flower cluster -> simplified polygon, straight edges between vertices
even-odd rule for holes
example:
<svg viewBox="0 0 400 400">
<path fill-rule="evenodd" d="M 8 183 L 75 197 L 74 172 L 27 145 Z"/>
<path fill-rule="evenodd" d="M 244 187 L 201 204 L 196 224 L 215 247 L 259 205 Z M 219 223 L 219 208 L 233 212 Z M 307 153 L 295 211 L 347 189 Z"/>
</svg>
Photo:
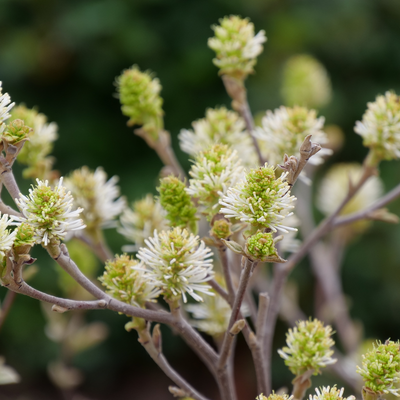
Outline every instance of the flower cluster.
<svg viewBox="0 0 400 400">
<path fill-rule="evenodd" d="M 235 185 L 243 176 L 243 168 L 240 164 L 236 151 L 232 151 L 228 146 L 220 144 L 215 144 L 209 150 L 201 152 L 198 154 L 192 167 L 189 173 L 192 178 L 189 181 L 189 187 L 186 192 L 193 197 L 198 199 L 200 205 L 204 206 L 209 220 L 219 211 L 219 198 L 227 193 L 228 188 Z"/>
<path fill-rule="evenodd" d="M 364 146 L 371 148 L 374 152 L 377 160 L 388 160 L 400 158 L 400 97 L 393 92 L 388 92 L 383 95 L 377 96 L 375 102 L 369 102 L 367 111 L 364 113 L 362 121 L 357 121 L 354 130 L 356 133 L 362 136 Z"/>
<path fill-rule="evenodd" d="M 58 128 L 56 122 L 48 123 L 47 118 L 44 114 L 40 113 L 35 109 L 29 109 L 23 105 L 17 105 L 12 111 L 12 120 L 20 119 L 28 126 L 33 128 L 33 132 L 29 137 L 29 141 L 24 144 L 24 146 L 18 156 L 17 161 L 29 167 L 23 171 L 25 178 L 37 178 L 41 179 L 50 178 L 50 174 L 54 161 L 53 157 L 48 157 L 53 148 L 53 142 L 58 138 L 57 131 Z"/>
<path fill-rule="evenodd" d="M 204 283 L 213 278 L 213 268 L 211 260 L 212 253 L 198 237 L 191 234 L 186 230 L 178 227 L 170 231 L 154 232 L 154 236 L 145 241 L 147 247 L 139 248 L 138 257 L 145 264 L 142 268 L 146 271 L 149 278 L 156 286 L 161 288 L 163 296 L 168 299 L 172 299 L 182 297 L 185 303 L 187 300 L 186 293 L 198 301 L 203 301 L 203 299 L 197 292 L 209 295 L 213 294 L 210 290 L 210 286 Z"/>
<path fill-rule="evenodd" d="M 73 211 L 73 199 L 70 193 L 62 185 L 62 177 L 56 187 L 52 188 L 49 186 L 48 181 L 42 181 L 37 178 L 37 185 L 29 190 L 29 197 L 21 194 L 19 198 L 15 200 L 24 217 L 14 217 L 12 218 L 20 223 L 27 222 L 35 228 L 35 242 L 39 244 L 42 243 L 47 246 L 51 239 L 64 239 L 68 232 L 86 228 L 83 221 L 77 217 L 83 210 L 79 208 Z"/>
<path fill-rule="evenodd" d="M 331 326 L 324 326 L 319 320 L 315 319 L 312 321 L 299 321 L 296 326 L 286 334 L 286 340 L 287 346 L 277 351 L 284 360 L 286 364 L 294 375 L 299 376 L 308 371 L 313 371 L 314 376 L 320 373 L 320 369 L 336 362 L 337 360 L 332 358 L 333 352 L 330 348 L 335 344 L 331 337 L 333 332 Z"/>
<path fill-rule="evenodd" d="M 11 103 L 11 99 L 8 93 L 6 93 L 2 94 L 2 83 L 0 80 L 0 134 L 2 134 L 6 126 L 4 122 L 6 120 L 10 117 L 10 113 L 9 112 L 15 104 L 16 103 Z"/>
<path fill-rule="evenodd" d="M 118 228 L 118 232 L 124 236 L 129 241 L 135 244 L 134 246 L 127 245 L 123 247 L 123 251 L 137 251 L 139 247 L 144 245 L 144 240 L 151 235 L 154 230 L 160 231 L 167 229 L 166 216 L 165 210 L 161 206 L 159 202 L 155 200 L 152 194 L 148 194 L 143 199 L 136 201 L 132 204 L 132 208 L 125 208 L 120 218 L 121 227 Z"/>
<path fill-rule="evenodd" d="M 268 110 L 262 121 L 262 127 L 257 127 L 255 131 L 255 135 L 260 141 L 261 148 L 268 162 L 273 165 L 281 163 L 285 154 L 299 157 L 299 150 L 306 136 L 312 135 L 313 141 L 322 145 L 328 142 L 328 138 L 322 129 L 324 124 L 324 117 L 317 118 L 317 114 L 315 110 L 309 110 L 306 108 L 296 106 L 292 108 L 282 106 L 273 112 Z M 323 148 L 320 152 L 312 157 L 309 162 L 313 164 L 318 164 L 323 162 L 322 156 L 331 154 L 331 150 Z"/>
<path fill-rule="evenodd" d="M 160 203 L 167 213 L 166 217 L 170 222 L 170 226 L 175 227 L 188 227 L 192 232 L 196 232 L 197 228 L 197 220 L 196 216 L 197 210 L 192 201 L 189 195 L 186 191 L 185 183 L 173 176 L 169 176 L 160 180 L 160 185 L 157 189 L 160 194 Z"/>
<path fill-rule="evenodd" d="M 151 72 L 141 72 L 136 65 L 124 71 L 117 79 L 117 86 L 119 94 L 119 98 L 122 105 L 121 109 L 123 114 L 129 117 L 128 126 L 141 125 L 143 129 L 155 140 L 157 140 L 159 130 L 163 129 L 163 114 L 162 105 L 163 101 L 160 94 L 162 88 L 158 79 L 152 77 Z"/>
<path fill-rule="evenodd" d="M 312 108 L 319 108 L 325 105 L 330 101 L 331 95 L 331 85 L 329 77 L 325 68 L 320 62 L 310 55 L 302 54 L 290 58 L 286 63 L 283 73 L 282 96 L 285 100 L 285 104 L 289 106 L 304 106 Z"/>
<path fill-rule="evenodd" d="M 116 299 L 138 307 L 144 307 L 146 302 L 156 301 L 154 299 L 158 297 L 161 291 L 156 287 L 152 281 L 147 278 L 145 271 L 134 268 L 138 266 L 139 262 L 125 254 L 123 255 L 117 255 L 114 260 L 110 260 L 106 262 L 105 271 L 99 279 L 107 289 L 107 293 L 114 297 Z"/>
<path fill-rule="evenodd" d="M 3 214 L 0 220 L 0 263 L 2 263 L 7 251 L 9 251 L 13 245 L 17 232 L 16 230 L 12 231 L 7 228 L 11 225 L 14 225 L 13 221 L 14 217 L 10 218 L 7 214 Z M 1 212 L 0 215 L 1 217 Z"/>
<path fill-rule="evenodd" d="M 254 26 L 247 18 L 243 19 L 237 16 L 232 15 L 219 20 L 220 24 L 212 27 L 216 36 L 208 39 L 208 46 L 216 52 L 216 57 L 213 62 L 220 70 L 220 75 L 225 74 L 240 79 L 245 79 L 249 73 L 253 73 L 253 68 L 257 62 L 256 57 L 264 50 L 262 45 L 266 40 L 265 31 L 261 30 L 257 35 L 254 35 Z"/>
<path fill-rule="evenodd" d="M 316 394 L 312 395 L 310 393 L 309 400 L 355 400 L 355 396 L 350 396 L 346 398 L 344 397 L 343 396 L 344 388 L 341 388 L 339 391 L 335 385 L 331 389 L 328 385 L 328 387 L 315 388 Z"/>
<path fill-rule="evenodd" d="M 257 157 L 250 137 L 245 129 L 245 122 L 236 112 L 228 110 L 224 107 L 212 109 L 207 109 L 205 118 L 197 120 L 192 123 L 193 130 L 182 129 L 179 135 L 180 145 L 182 150 L 192 156 L 196 156 L 199 152 L 207 150 L 216 143 L 225 144 L 236 150 L 243 165 L 254 166 L 257 164 Z"/>
<path fill-rule="evenodd" d="M 357 371 L 362 377 L 364 381 L 364 387 L 378 395 L 387 394 L 391 394 L 400 397 L 400 390 L 397 386 L 396 383 L 400 382 L 399 374 L 400 370 L 400 345 L 399 341 L 395 342 L 388 340 L 383 344 L 377 341 L 377 346 L 373 345 L 373 349 L 363 355 L 362 368 L 357 365 Z"/>
<path fill-rule="evenodd" d="M 71 193 L 75 200 L 75 206 L 82 209 L 82 218 L 86 226 L 86 232 L 93 233 L 98 230 L 116 226 L 115 218 L 124 210 L 126 203 L 123 197 L 118 197 L 120 194 L 120 189 L 116 184 L 119 178 L 115 176 L 107 180 L 107 175 L 102 168 L 98 168 L 93 172 L 86 167 L 73 171 L 71 175 L 65 179 L 65 186 Z"/>
<path fill-rule="evenodd" d="M 283 220 L 290 215 L 287 211 L 295 207 L 291 204 L 297 199 L 290 195 L 289 187 L 285 179 L 285 173 L 278 178 L 275 177 L 275 168 L 266 164 L 258 169 L 253 169 L 246 175 L 245 179 L 239 182 L 235 187 L 228 189 L 227 194 L 220 200 L 220 204 L 224 206 L 220 211 L 228 218 L 236 218 L 249 223 L 258 229 L 263 229 L 268 228 L 275 232 L 279 230 L 286 233 L 291 230 L 297 231 L 296 229 L 282 224 Z"/>
</svg>

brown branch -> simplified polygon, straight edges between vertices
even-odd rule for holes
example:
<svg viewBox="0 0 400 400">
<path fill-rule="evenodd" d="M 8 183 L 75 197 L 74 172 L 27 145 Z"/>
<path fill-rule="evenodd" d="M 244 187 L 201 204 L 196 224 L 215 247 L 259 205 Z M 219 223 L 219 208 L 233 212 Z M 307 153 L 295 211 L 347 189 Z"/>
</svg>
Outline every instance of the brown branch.
<svg viewBox="0 0 400 400">
<path fill-rule="evenodd" d="M 202 395 L 195 389 L 173 369 L 166 359 L 164 355 L 162 354 L 161 349 L 157 349 L 154 343 L 149 331 L 149 327 L 142 330 L 138 329 L 139 341 L 145 349 L 150 356 L 165 374 L 177 385 L 182 389 L 183 389 L 187 397 L 190 397 L 196 400 L 207 400 L 207 398 Z"/>
</svg>

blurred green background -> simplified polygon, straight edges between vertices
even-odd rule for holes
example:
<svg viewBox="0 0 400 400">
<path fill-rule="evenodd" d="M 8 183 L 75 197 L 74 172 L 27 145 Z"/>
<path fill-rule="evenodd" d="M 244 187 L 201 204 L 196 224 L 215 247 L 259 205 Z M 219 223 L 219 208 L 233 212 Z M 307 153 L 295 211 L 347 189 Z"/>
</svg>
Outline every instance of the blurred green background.
<svg viewBox="0 0 400 400">
<path fill-rule="evenodd" d="M 153 152 L 128 128 L 115 95 L 114 78 L 133 64 L 154 71 L 162 84 L 166 127 L 171 133 L 174 147 L 184 167 L 189 168 L 187 157 L 178 148 L 177 135 L 182 128 L 189 128 L 192 121 L 204 117 L 205 108 L 231 104 L 212 63 L 213 52 L 207 48 L 207 38 L 213 35 L 210 26 L 226 15 L 233 14 L 250 17 L 257 30 L 265 29 L 268 41 L 256 67 L 256 74 L 248 79 L 249 101 L 254 114 L 281 106 L 280 88 L 282 68 L 289 56 L 301 53 L 311 54 L 323 63 L 332 77 L 333 101 L 320 112 L 329 124 L 337 124 L 345 131 L 346 145 L 330 162 L 362 160 L 366 152 L 353 129 L 355 121 L 361 119 L 367 103 L 390 88 L 400 93 L 400 0 L 126 0 L 0 0 L 0 79 L 13 101 L 36 107 L 59 125 L 59 139 L 55 145 L 56 167 L 63 175 L 85 164 L 93 169 L 102 165 L 109 176 L 118 175 L 123 194 L 131 201 L 155 190 L 161 163 Z M 365 337 L 400 339 L 400 227 L 376 223 L 370 231 L 348 249 L 343 268 L 344 290 L 349 295 L 352 317 L 363 322 Z M 144 353 L 134 333 L 124 332 L 125 317 L 99 311 L 86 314 L 89 321 L 104 320 L 110 329 L 108 340 L 84 352 L 71 361 L 85 373 L 86 379 L 73 399 L 171 399 L 166 389 L 170 383 Z M 60 347 L 44 335 L 45 318 L 37 301 L 19 296 L 0 335 L 0 353 L 22 376 L 22 384 L 0 388 L 0 398 L 26 400 L 67 399 L 49 381 L 46 374 L 47 363 L 59 355 Z M 164 346 L 167 355 L 178 368 L 183 368 L 187 378 L 200 385 L 210 397 L 215 391 L 211 378 L 180 340 L 164 329 Z M 40 249 L 34 249 L 41 269 L 32 282 L 33 286 L 51 293 L 62 294 L 53 284 L 58 278 L 56 270 Z M 300 303 L 306 313 L 313 315 L 312 300 L 309 296 L 315 282 L 306 261 L 292 274 L 300 289 Z M 242 399 L 255 397 L 253 372 L 245 368 L 237 375 Z M 400 167 L 395 161 L 380 166 L 387 191 L 400 181 Z M 277 356 L 274 369 L 274 388 L 290 384 L 291 376 Z M 118 253 L 124 241 L 119 235 L 107 232 L 113 251 Z M 239 364 L 246 366 L 249 361 L 248 351 L 240 340 L 238 355 Z M 276 345 L 282 345 L 286 326 L 279 324 Z M 392 212 L 400 214 L 400 201 L 389 206 Z M 23 182 L 20 187 L 26 191 L 30 182 Z M 6 290 L 0 287 L 0 299 L 4 297 Z M 17 167 L 16 176 L 20 180 L 20 171 Z M 102 272 L 99 264 L 96 276 Z"/>
</svg>

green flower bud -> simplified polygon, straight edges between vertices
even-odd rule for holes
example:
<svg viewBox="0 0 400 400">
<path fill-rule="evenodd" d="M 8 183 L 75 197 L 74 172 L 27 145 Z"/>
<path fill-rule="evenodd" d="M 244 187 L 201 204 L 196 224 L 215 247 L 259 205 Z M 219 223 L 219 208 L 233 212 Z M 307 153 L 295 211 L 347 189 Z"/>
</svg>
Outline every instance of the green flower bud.
<svg viewBox="0 0 400 400">
<path fill-rule="evenodd" d="M 151 136 L 155 140 L 157 140 L 159 131 L 163 129 L 163 114 L 162 105 L 163 101 L 160 96 L 161 86 L 157 78 L 152 78 L 151 72 L 141 72 L 136 65 L 126 70 L 118 77 L 116 81 L 119 94 L 119 98 L 122 105 L 121 109 L 123 114 L 129 117 L 128 126 L 139 125 L 143 126 L 143 130 Z"/>
<path fill-rule="evenodd" d="M 37 109 L 29 109 L 23 104 L 13 108 L 11 116 L 13 120 L 19 119 L 24 121 L 25 125 L 33 128 L 33 132 L 29 136 L 29 140 L 24 146 L 18 156 L 17 161 L 28 166 L 23 172 L 24 177 L 30 178 L 49 179 L 54 161 L 53 157 L 48 157 L 53 148 L 53 143 L 57 138 L 57 124 L 53 123 L 47 123 L 47 118 L 44 114 L 38 113 Z"/>
<path fill-rule="evenodd" d="M 31 225 L 28 223 L 23 223 L 18 227 L 17 232 L 15 238 L 14 244 L 14 248 L 24 246 L 33 246 L 35 243 L 35 228 Z"/>
<path fill-rule="evenodd" d="M 167 212 L 166 218 L 170 221 L 170 227 L 189 227 L 192 232 L 197 232 L 197 221 L 196 214 L 197 210 L 192 201 L 189 195 L 186 191 L 185 183 L 173 176 L 169 176 L 160 180 L 160 185 L 157 189 L 160 194 L 160 201 L 161 205 Z"/>
<path fill-rule="evenodd" d="M 400 381 L 398 374 L 400 371 L 400 345 L 399 341 L 395 342 L 388 340 L 383 345 L 379 340 L 376 346 L 373 344 L 373 349 L 362 356 L 362 369 L 357 365 L 357 371 L 362 377 L 364 381 L 364 389 L 367 389 L 367 392 L 375 394 L 378 396 L 384 394 L 392 394 L 396 396 L 400 396 L 399 392 L 400 390 L 395 384 Z"/>
<path fill-rule="evenodd" d="M 308 371 L 314 371 L 312 375 L 317 375 L 323 367 L 334 363 L 338 360 L 331 358 L 334 352 L 330 348 L 335 344 L 331 337 L 333 332 L 331 326 L 323 326 L 323 323 L 316 319 L 312 321 L 299 321 L 296 328 L 290 329 L 286 336 L 286 340 L 287 346 L 278 351 L 279 355 L 285 359 L 285 363 L 294 375 L 299 376 Z"/>
<path fill-rule="evenodd" d="M 209 235 L 213 236 L 218 239 L 226 239 L 232 235 L 233 233 L 231 229 L 232 224 L 227 220 L 224 217 L 223 219 L 219 219 L 214 222 L 212 228 Z"/>
<path fill-rule="evenodd" d="M 272 257 L 277 257 L 278 255 L 275 245 L 272 233 L 257 232 L 257 233 L 249 237 L 246 242 L 245 248 L 245 252 L 248 257 L 253 261 L 267 261 Z"/>
<path fill-rule="evenodd" d="M 285 65 L 283 75 L 283 82 L 281 91 L 286 105 L 291 107 L 298 105 L 313 108 L 319 108 L 329 103 L 331 96 L 331 85 L 329 77 L 325 68 L 318 60 L 308 55 L 299 55 L 290 58 Z"/>
<path fill-rule="evenodd" d="M 373 162 L 375 164 L 381 160 L 388 160 L 400 158 L 400 127 L 399 123 L 400 115 L 400 97 L 393 92 L 387 91 L 384 96 L 377 96 L 375 102 L 368 103 L 368 109 L 364 114 L 361 122 L 357 121 L 354 130 L 357 134 L 361 135 L 363 139 L 363 145 L 373 150 Z"/>
<path fill-rule="evenodd" d="M 106 261 L 105 272 L 99 279 L 107 289 L 107 293 L 116 299 L 129 304 L 139 307 L 144 307 L 146 302 L 150 301 L 154 302 L 156 297 L 160 294 L 160 290 L 156 287 L 146 275 L 144 271 L 134 268 L 139 265 L 139 261 L 132 258 L 125 254 L 121 255 L 122 256 L 117 255 L 114 260 Z"/>
<path fill-rule="evenodd" d="M 25 125 L 24 121 L 20 119 L 17 119 L 10 122 L 6 127 L 1 139 L 11 145 L 16 145 L 21 142 L 29 139 L 29 137 L 33 131 L 33 129 Z"/>
<path fill-rule="evenodd" d="M 216 52 L 216 57 L 213 62 L 220 70 L 221 75 L 225 74 L 241 80 L 245 79 L 247 75 L 254 72 L 253 68 L 257 62 L 256 58 L 263 50 L 262 44 L 267 40 L 263 30 L 254 36 L 254 26 L 247 18 L 243 19 L 237 16 L 232 15 L 219 20 L 220 24 L 212 27 L 216 36 L 208 39 L 208 46 Z"/>
</svg>

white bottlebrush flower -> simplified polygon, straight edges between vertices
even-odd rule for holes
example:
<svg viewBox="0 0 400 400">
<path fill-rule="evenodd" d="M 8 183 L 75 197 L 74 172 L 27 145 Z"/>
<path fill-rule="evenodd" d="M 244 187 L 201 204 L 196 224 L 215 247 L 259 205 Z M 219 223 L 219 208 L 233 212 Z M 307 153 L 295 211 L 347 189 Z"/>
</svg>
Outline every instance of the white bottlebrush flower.
<svg viewBox="0 0 400 400">
<path fill-rule="evenodd" d="M 223 107 L 212 109 L 207 109 L 205 118 L 197 120 L 192 123 L 193 130 L 182 129 L 179 135 L 180 146 L 183 151 L 192 156 L 196 156 L 199 152 L 208 150 L 213 145 L 217 143 L 225 144 L 237 151 L 243 165 L 248 166 L 253 166 L 257 165 L 258 161 L 251 138 L 247 132 L 245 123 L 238 113 L 229 110 Z"/>
<path fill-rule="evenodd" d="M 328 385 L 328 387 L 315 388 L 316 394 L 312 395 L 310 393 L 309 398 L 309 400 L 355 400 L 355 396 L 350 396 L 346 398 L 344 397 L 343 396 L 344 388 L 341 388 L 339 391 L 335 385 L 331 389 Z"/>
<path fill-rule="evenodd" d="M 204 301 L 197 292 L 209 295 L 214 295 L 210 290 L 210 286 L 205 283 L 213 277 L 213 267 L 211 257 L 213 253 L 198 237 L 191 234 L 186 230 L 178 227 L 170 231 L 154 232 L 154 237 L 151 237 L 145 241 L 147 247 L 140 248 L 137 256 L 143 263 L 149 277 L 156 285 L 162 289 L 162 294 L 168 299 L 182 296 L 184 302 L 187 301 L 186 293 L 198 301 Z"/>
<path fill-rule="evenodd" d="M 303 107 L 295 107 L 291 108 L 282 106 L 273 112 L 269 110 L 262 120 L 262 127 L 257 127 L 255 131 L 255 135 L 260 141 L 261 149 L 269 163 L 273 165 L 281 163 L 286 153 L 289 156 L 293 155 L 299 157 L 300 147 L 307 135 L 312 135 L 312 141 L 322 146 L 328 143 L 328 139 L 326 133 L 322 130 L 324 125 L 324 117 L 317 118 L 317 114 L 315 110 L 309 110 Z M 323 148 L 317 154 L 310 158 L 309 163 L 314 164 L 319 164 L 323 162 L 323 156 L 332 154 L 331 149 Z"/>
<path fill-rule="evenodd" d="M 14 217 L 10 218 L 7 214 L 3 214 L 0 220 L 0 263 L 4 258 L 6 253 L 10 250 L 13 245 L 17 231 L 18 230 L 11 231 L 7 228 L 11 225 L 16 225 L 13 222 Z M 1 217 L 1 212 L 0 215 Z"/>
<path fill-rule="evenodd" d="M 362 121 L 357 121 L 354 130 L 357 134 L 361 135 L 363 139 L 363 144 L 367 147 L 369 147 L 375 151 L 375 156 L 379 159 L 385 159 L 387 160 L 400 158 L 400 97 L 394 93 L 388 91 L 383 95 L 377 96 L 375 102 L 369 102 L 367 111 L 364 113 Z"/>
<path fill-rule="evenodd" d="M 243 176 L 244 169 L 240 164 L 236 151 L 232 151 L 227 145 L 215 144 L 208 150 L 198 154 L 192 167 L 189 173 L 192 178 L 189 181 L 189 186 L 186 192 L 191 196 L 198 199 L 199 203 L 204 207 L 209 219 L 218 213 L 220 206 L 218 202 L 221 197 L 227 193 L 228 188 L 235 185 Z"/>
<path fill-rule="evenodd" d="M 70 190 L 75 200 L 76 207 L 83 207 L 82 217 L 87 227 L 87 231 L 97 230 L 101 228 L 104 229 L 116 226 L 116 217 L 124 210 L 126 203 L 124 198 L 120 197 L 120 189 L 116 184 L 119 178 L 115 176 L 107 180 L 107 175 L 102 168 L 98 168 L 93 172 L 86 167 L 74 171 L 70 176 L 65 179 L 65 187 Z"/>
<path fill-rule="evenodd" d="M 33 189 L 29 189 L 29 197 L 21 194 L 19 198 L 15 200 L 24 217 L 14 217 L 12 218 L 20 223 L 27 222 L 35 228 L 35 241 L 39 244 L 43 242 L 46 247 L 52 238 L 60 239 L 64 239 L 68 232 L 86 228 L 83 221 L 78 218 L 80 213 L 84 210 L 80 208 L 73 210 L 73 198 L 70 192 L 66 192 L 66 188 L 62 186 L 63 178 L 61 178 L 57 186 L 52 189 L 46 181 L 37 180 L 37 184 Z"/>
<path fill-rule="evenodd" d="M 11 103 L 11 99 L 8 93 L 6 93 L 2 94 L 2 83 L 0 80 L 0 134 L 4 131 L 5 127 L 5 125 L 4 121 L 8 119 L 10 117 L 10 113 L 9 112 L 11 109 L 15 104 L 16 103 Z"/>
<path fill-rule="evenodd" d="M 237 16 L 232 15 L 219 20 L 220 25 L 213 26 L 215 37 L 208 39 L 208 46 L 216 52 L 216 57 L 213 62 L 220 70 L 220 74 L 226 74 L 238 79 L 245 79 L 247 75 L 254 72 L 253 68 L 256 63 L 256 58 L 263 50 L 263 44 L 267 39 L 263 30 L 254 35 L 254 25 L 247 19 L 243 19 Z"/>
<path fill-rule="evenodd" d="M 268 228 L 275 232 L 279 230 L 285 233 L 289 231 L 296 231 L 295 228 L 283 224 L 285 219 L 293 214 L 287 211 L 295 207 L 291 204 L 297 199 L 290 195 L 290 189 L 288 185 L 285 181 L 286 173 L 284 173 L 278 178 L 275 177 L 275 171 L 273 167 L 267 164 L 257 169 L 253 169 L 246 175 L 245 179 L 239 182 L 235 187 L 228 189 L 227 194 L 220 200 L 220 204 L 224 206 L 220 211 L 228 218 L 235 218 L 248 223 L 259 229 Z"/>
<path fill-rule="evenodd" d="M 123 246 L 123 251 L 129 252 L 136 251 L 142 246 L 144 245 L 144 240 L 150 236 L 155 230 L 160 231 L 168 229 L 168 224 L 166 220 L 166 213 L 158 201 L 155 200 L 152 194 L 148 194 L 143 199 L 133 202 L 132 208 L 125 208 L 120 218 L 121 227 L 118 228 L 118 232 L 124 236 L 130 242 L 135 244 Z"/>
<path fill-rule="evenodd" d="M 349 185 L 349 179 L 354 185 L 358 182 L 362 175 L 363 171 L 362 165 L 355 163 L 343 163 L 334 165 L 328 172 L 322 181 L 319 188 L 317 200 L 317 207 L 326 215 L 332 214 L 339 206 L 345 198 L 347 194 Z M 378 176 L 371 176 L 355 195 L 345 206 L 341 212 L 341 215 L 350 214 L 365 209 L 376 201 L 383 194 L 383 184 L 381 180 Z"/>
</svg>

